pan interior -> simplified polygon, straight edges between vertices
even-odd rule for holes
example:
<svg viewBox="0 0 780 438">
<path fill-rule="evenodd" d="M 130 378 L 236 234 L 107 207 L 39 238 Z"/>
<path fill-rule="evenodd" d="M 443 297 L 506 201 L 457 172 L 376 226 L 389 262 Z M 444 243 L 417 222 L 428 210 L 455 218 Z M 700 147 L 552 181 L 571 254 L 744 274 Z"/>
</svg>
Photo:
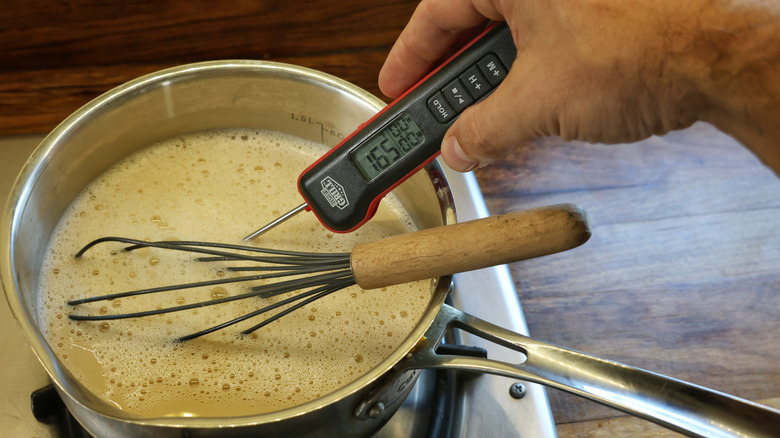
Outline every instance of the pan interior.
<svg viewBox="0 0 780 438">
<path fill-rule="evenodd" d="M 331 146 L 380 107 L 381 103 L 330 78 L 308 71 L 275 65 L 238 62 L 205 64 L 176 69 L 141 79 L 111 92 L 81 110 L 55 130 L 36 152 L 20 178 L 10 208 L 13 216 L 10 243 L 14 282 L 21 309 L 31 321 L 38 322 L 35 295 L 41 265 L 49 238 L 70 203 L 87 184 L 117 161 L 152 143 L 198 131 L 231 128 L 272 129 Z M 396 198 L 412 213 L 414 223 L 421 228 L 440 225 L 452 212 L 442 175 L 433 168 L 413 177 L 395 191 Z M 96 399 L 65 370 L 44 341 L 37 327 L 33 324 L 27 336 L 58 385 L 79 403 L 104 414 L 121 418 L 129 416 Z M 376 378 L 392 366 L 414 345 L 443 300 L 447 288 L 439 286 L 434 292 L 417 328 L 373 370 L 346 387 L 299 408 L 305 410 L 333 401 Z"/>
</svg>

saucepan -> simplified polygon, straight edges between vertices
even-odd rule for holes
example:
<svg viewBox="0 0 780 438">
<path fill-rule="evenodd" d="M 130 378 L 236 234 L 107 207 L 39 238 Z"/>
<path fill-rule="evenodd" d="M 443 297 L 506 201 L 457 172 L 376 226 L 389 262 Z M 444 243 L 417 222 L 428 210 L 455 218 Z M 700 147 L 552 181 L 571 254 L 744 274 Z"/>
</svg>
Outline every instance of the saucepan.
<svg viewBox="0 0 780 438">
<path fill-rule="evenodd" d="M 189 436 L 367 436 L 381 427 L 400 406 L 422 369 L 433 368 L 490 373 L 538 383 L 573 393 L 693 436 L 776 436 L 780 419 L 778 411 L 705 388 L 528 338 L 467 314 L 444 303 L 452 282 L 450 276 L 433 280 L 430 302 L 417 326 L 395 351 L 369 372 L 338 390 L 306 403 L 277 412 L 243 417 L 205 418 L 146 418 L 130 415 L 98 399 L 64 368 L 45 340 L 38 325 L 36 291 L 43 256 L 56 223 L 72 200 L 98 174 L 138 148 L 185 133 L 222 128 L 272 129 L 332 146 L 383 107 L 383 101 L 340 79 L 312 70 L 280 63 L 253 61 L 218 61 L 181 66 L 144 76 L 110 91 L 81 108 L 50 133 L 29 159 L 13 186 L 10 200 L 3 211 L 0 238 L 2 281 L 9 305 L 25 336 L 73 416 L 94 436 L 160 437 Z M 435 162 L 394 190 L 399 200 L 410 210 L 417 225 L 425 228 L 453 222 L 455 215 L 446 179 Z M 438 347 L 443 335 L 455 327 L 519 352 L 517 364 L 483 358 L 444 354 Z"/>
</svg>

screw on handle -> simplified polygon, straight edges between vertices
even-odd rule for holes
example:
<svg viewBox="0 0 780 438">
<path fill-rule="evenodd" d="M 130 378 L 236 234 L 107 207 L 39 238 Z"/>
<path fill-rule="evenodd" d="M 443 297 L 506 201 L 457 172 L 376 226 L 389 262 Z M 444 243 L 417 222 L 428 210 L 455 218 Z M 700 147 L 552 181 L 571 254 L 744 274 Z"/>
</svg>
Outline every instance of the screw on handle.
<svg viewBox="0 0 780 438">
<path fill-rule="evenodd" d="M 358 285 L 365 289 L 371 289 L 418 280 L 437 277 L 544 256 L 574 248 L 586 242 L 591 234 L 586 213 L 580 207 L 570 204 L 560 204 L 429 229 L 395 236 L 378 241 L 358 245 L 352 250 L 351 262 L 353 275 Z"/>
</svg>

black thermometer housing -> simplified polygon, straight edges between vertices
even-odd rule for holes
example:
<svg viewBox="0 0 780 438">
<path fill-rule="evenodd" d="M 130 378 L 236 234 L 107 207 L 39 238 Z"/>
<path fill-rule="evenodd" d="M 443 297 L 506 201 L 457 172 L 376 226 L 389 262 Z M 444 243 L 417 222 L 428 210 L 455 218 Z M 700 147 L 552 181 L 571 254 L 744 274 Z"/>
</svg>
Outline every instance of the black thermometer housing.
<svg viewBox="0 0 780 438">
<path fill-rule="evenodd" d="M 503 22 L 494 24 L 440 66 L 434 70 L 305 170 L 298 179 L 298 189 L 308 205 L 307 210 L 312 210 L 325 227 L 336 232 L 349 232 L 359 227 L 374 215 L 381 199 L 394 188 L 430 162 L 440 153 L 441 142 L 448 128 L 464 109 L 485 97 L 502 82 L 516 56 L 516 48 L 507 25 Z"/>
</svg>

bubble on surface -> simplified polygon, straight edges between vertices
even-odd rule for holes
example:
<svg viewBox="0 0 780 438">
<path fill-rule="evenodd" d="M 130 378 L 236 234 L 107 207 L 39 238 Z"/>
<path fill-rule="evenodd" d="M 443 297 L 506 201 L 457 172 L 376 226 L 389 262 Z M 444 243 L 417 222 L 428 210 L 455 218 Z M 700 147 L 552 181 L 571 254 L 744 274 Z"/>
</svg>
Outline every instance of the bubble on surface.
<svg viewBox="0 0 780 438">
<path fill-rule="evenodd" d="M 195 263 L 191 255 L 149 248 L 121 253 L 122 244 L 99 244 L 78 260 L 71 257 L 87 242 L 105 235 L 123 236 L 145 240 L 198 240 L 241 243 L 242 237 L 300 203 L 296 185 L 298 174 L 326 151 L 326 147 L 270 131 L 231 130 L 193 134 L 157 144 L 128 157 L 92 182 L 67 210 L 55 232 L 40 279 L 39 316 L 49 344 L 68 369 L 94 394 L 130 413 L 151 417 L 186 415 L 215 416 L 249 415 L 274 411 L 310 401 L 350 383 L 376 366 L 405 339 L 425 310 L 431 293 L 429 280 L 387 288 L 386 292 L 362 291 L 356 286 L 334 293 L 242 338 L 238 333 L 260 321 L 252 319 L 191 341 L 177 343 L 172 340 L 248 313 L 275 299 L 246 299 L 190 311 L 101 323 L 69 320 L 67 313 L 110 314 L 175 306 L 242 294 L 250 285 L 240 283 L 151 294 L 77 306 L 56 305 L 73 298 L 234 276 L 225 263 Z M 270 232 L 254 245 L 313 252 L 349 252 L 355 244 L 409 231 L 409 217 L 391 195 L 381 202 L 377 215 L 356 233 L 334 234 L 322 227 L 313 214 L 302 214 L 284 224 L 283 232 Z M 259 280 L 251 285 L 267 284 L 275 280 Z M 95 205 L 103 205 L 102 213 L 96 214 Z"/>
</svg>

